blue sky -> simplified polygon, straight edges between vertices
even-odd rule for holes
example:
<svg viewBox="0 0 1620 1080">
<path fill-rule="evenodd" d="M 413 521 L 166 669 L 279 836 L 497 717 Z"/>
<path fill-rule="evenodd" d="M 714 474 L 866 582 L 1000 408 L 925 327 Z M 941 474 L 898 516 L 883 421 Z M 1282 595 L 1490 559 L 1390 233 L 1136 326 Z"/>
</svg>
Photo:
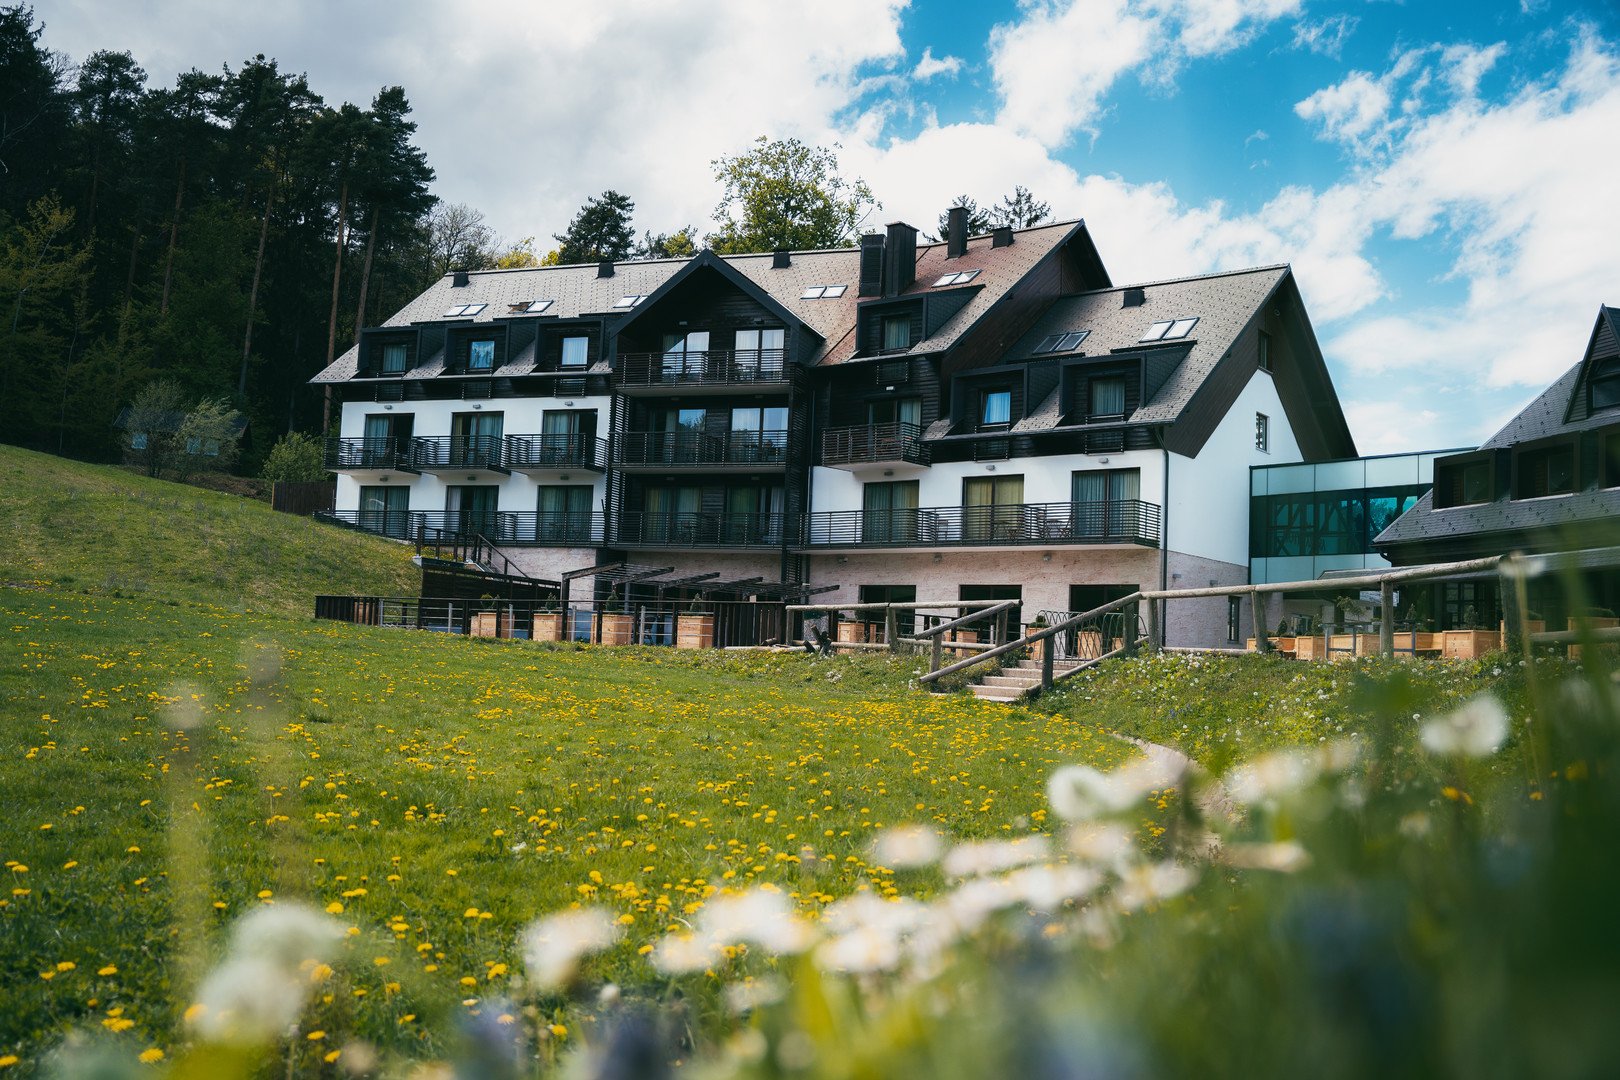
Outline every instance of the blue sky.
<svg viewBox="0 0 1620 1080">
<path fill-rule="evenodd" d="M 717 196 L 709 163 L 765 133 L 837 146 L 845 173 L 865 177 L 884 204 L 874 221 L 905 219 L 927 230 L 958 192 L 988 203 L 1024 183 L 1064 218 L 1085 218 L 1116 281 L 1145 280 L 1276 262 L 1292 262 L 1360 450 L 1373 453 L 1478 443 L 1581 355 L 1599 304 L 1620 301 L 1620 15 L 1613 3 L 1254 0 L 1036 0 L 966 3 L 926 0 L 682 0 L 467 0 L 451 9 L 433 0 L 283 0 L 268 6 L 208 0 L 43 0 L 46 44 L 76 60 L 99 48 L 131 49 L 156 81 L 264 52 L 307 74 L 327 99 L 366 102 L 381 84 L 405 85 L 445 199 L 477 206 L 507 239 L 550 238 L 586 197 L 611 187 L 635 197 L 640 228 L 707 227 Z"/>
</svg>

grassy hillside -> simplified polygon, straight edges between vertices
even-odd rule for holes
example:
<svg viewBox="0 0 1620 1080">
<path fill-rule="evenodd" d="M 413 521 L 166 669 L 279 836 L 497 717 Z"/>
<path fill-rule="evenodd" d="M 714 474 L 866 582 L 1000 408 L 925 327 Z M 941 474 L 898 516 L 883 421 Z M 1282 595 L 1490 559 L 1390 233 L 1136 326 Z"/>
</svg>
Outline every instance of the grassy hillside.
<svg viewBox="0 0 1620 1080">
<path fill-rule="evenodd" d="M 228 604 L 252 611 L 299 616 L 309 614 L 314 593 L 415 594 L 420 580 L 404 546 L 272 511 L 266 504 L 166 481 L 149 479 L 116 468 L 86 464 L 0 445 L 0 516 L 7 540 L 0 548 L 0 581 L 23 582 L 49 581 L 72 590 L 147 595 L 184 602 Z"/>
</svg>

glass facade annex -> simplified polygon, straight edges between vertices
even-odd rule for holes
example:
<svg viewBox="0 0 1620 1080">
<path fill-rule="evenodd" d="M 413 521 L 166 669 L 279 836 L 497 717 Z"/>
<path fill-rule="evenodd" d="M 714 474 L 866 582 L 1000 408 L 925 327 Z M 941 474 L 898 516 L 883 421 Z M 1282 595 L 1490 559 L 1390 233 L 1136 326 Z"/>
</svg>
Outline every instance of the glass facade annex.
<svg viewBox="0 0 1620 1080">
<path fill-rule="evenodd" d="M 1250 580 L 1254 583 L 1313 580 L 1330 571 L 1386 569 L 1390 564 L 1374 550 L 1371 541 L 1432 486 L 1435 459 L 1459 451 L 1439 450 L 1326 462 L 1257 466 L 1251 468 Z"/>
</svg>

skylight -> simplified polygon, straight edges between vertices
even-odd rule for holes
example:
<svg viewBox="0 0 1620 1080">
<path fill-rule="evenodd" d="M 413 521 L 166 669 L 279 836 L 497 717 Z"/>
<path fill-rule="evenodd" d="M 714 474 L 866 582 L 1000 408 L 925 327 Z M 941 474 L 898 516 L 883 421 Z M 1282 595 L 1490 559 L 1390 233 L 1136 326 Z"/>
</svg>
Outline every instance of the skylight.
<svg viewBox="0 0 1620 1080">
<path fill-rule="evenodd" d="M 612 305 L 616 309 L 627 309 L 638 305 L 646 299 L 647 294 L 633 294 L 623 296 Z"/>
<path fill-rule="evenodd" d="M 553 300 L 547 299 L 545 300 L 536 300 L 529 303 L 525 309 L 525 313 L 534 314 L 542 313 L 553 304 Z"/>
<path fill-rule="evenodd" d="M 449 318 L 474 316 L 483 310 L 487 305 L 482 303 L 466 304 L 453 307 L 446 311 L 444 317 Z"/>
<path fill-rule="evenodd" d="M 1185 338 L 1199 321 L 1197 317 L 1154 322 L 1139 340 L 1143 342 L 1166 341 Z"/>
<path fill-rule="evenodd" d="M 1079 330 L 1050 335 L 1044 338 L 1033 351 L 1038 354 L 1073 351 L 1089 336 L 1089 330 Z"/>
<path fill-rule="evenodd" d="M 806 287 L 801 293 L 799 298 L 803 300 L 816 299 L 831 299 L 841 297 L 847 291 L 847 286 L 842 284 L 834 285 L 820 285 Z"/>
<path fill-rule="evenodd" d="M 980 269 L 973 269 L 944 275 L 933 283 L 933 287 L 939 287 L 964 284 L 970 281 L 980 273 Z"/>
</svg>

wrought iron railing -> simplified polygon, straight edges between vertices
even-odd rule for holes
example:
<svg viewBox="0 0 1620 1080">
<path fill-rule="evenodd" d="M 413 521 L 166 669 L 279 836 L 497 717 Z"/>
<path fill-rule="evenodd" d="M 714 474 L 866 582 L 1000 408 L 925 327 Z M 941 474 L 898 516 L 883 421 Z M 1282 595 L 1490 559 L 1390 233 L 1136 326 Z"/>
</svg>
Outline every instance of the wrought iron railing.
<svg viewBox="0 0 1620 1080">
<path fill-rule="evenodd" d="M 1080 543 L 1129 543 L 1156 546 L 1160 538 L 1160 506 L 1139 500 L 1121 500 L 1106 502 L 1021 504 L 827 512 L 807 514 L 802 542 L 809 547 L 852 546 L 1034 545 Z"/>
<path fill-rule="evenodd" d="M 620 383 L 624 386 L 645 386 L 738 383 L 746 384 L 789 381 L 792 375 L 784 350 L 736 350 L 672 353 L 626 353 L 621 356 Z"/>
<path fill-rule="evenodd" d="M 782 545 L 786 537 L 787 515 L 765 513 L 628 512 L 618 515 L 613 531 L 614 543 L 627 546 L 660 547 L 710 546 L 715 547 L 773 547 Z"/>
<path fill-rule="evenodd" d="M 797 444 L 787 430 L 735 430 L 716 435 L 697 431 L 651 432 L 628 432 L 616 436 L 618 463 L 625 466 L 702 465 L 744 465 L 775 466 L 784 464 Z"/>
<path fill-rule="evenodd" d="M 601 471 L 607 467 L 606 440 L 581 434 L 539 434 L 535 435 L 508 435 L 504 438 L 503 463 L 506 468 L 519 470 L 573 468 Z"/>
<path fill-rule="evenodd" d="M 871 462 L 901 462 L 924 464 L 928 461 L 927 449 L 922 442 L 922 428 L 917 424 L 895 422 L 830 429 L 824 432 L 822 444 L 822 464 L 830 466 Z"/>
<path fill-rule="evenodd" d="M 429 511 L 345 510 L 318 513 L 317 519 L 364 531 L 421 544 L 460 537 L 484 536 L 494 543 L 527 546 L 597 546 L 605 541 L 605 514 L 589 512 Z"/>
</svg>

